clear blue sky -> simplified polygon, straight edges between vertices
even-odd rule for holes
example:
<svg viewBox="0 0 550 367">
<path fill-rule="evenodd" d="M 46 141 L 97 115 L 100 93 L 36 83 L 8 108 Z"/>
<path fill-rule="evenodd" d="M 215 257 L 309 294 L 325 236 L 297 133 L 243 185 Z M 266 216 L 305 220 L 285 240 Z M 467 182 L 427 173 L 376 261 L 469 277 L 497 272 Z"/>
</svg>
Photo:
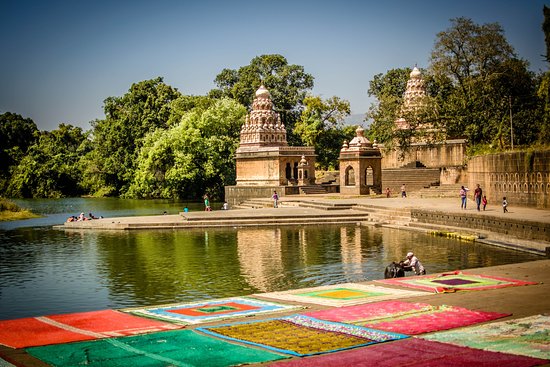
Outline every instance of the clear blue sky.
<svg viewBox="0 0 550 367">
<path fill-rule="evenodd" d="M 103 100 L 110 96 L 120 96 L 127 92 L 132 83 L 161 76 L 165 82 L 185 94 L 203 95 L 215 87 L 213 79 L 224 68 L 236 69 L 249 64 L 253 57 L 264 54 L 281 54 L 292 64 L 302 65 L 315 79 L 314 94 L 327 98 L 334 95 L 349 100 L 354 114 L 364 114 L 372 102 L 367 93 L 368 86 L 374 75 L 395 68 L 418 66 L 426 68 L 438 32 L 449 29 L 451 18 L 466 17 L 479 24 L 497 22 L 504 28 L 505 35 L 520 57 L 529 60 L 533 71 L 547 70 L 541 55 L 545 53 L 544 37 L 541 27 L 543 20 L 542 5 L 550 6 L 550 0 L 428 0 L 404 1 L 338 0 L 217 1 L 211 0 L 189 1 L 182 0 L 132 1 L 46 1 L 0 0 L 0 113 L 8 111 L 32 118 L 41 130 L 53 130 L 61 123 L 68 123 L 90 129 L 89 121 L 103 117 Z"/>
</svg>

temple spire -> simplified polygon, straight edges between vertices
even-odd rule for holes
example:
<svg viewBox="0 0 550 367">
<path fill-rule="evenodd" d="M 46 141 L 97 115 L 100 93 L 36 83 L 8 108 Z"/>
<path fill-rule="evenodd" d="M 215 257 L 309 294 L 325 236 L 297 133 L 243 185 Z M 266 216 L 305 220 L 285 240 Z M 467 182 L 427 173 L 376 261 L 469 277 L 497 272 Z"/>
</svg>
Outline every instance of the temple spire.
<svg viewBox="0 0 550 367">
<path fill-rule="evenodd" d="M 242 126 L 240 134 L 240 146 L 287 146 L 286 133 L 286 129 L 282 122 L 278 113 L 274 111 L 271 95 L 267 88 L 262 84 L 255 93 L 255 97 L 252 106 L 252 110 L 246 117 L 245 124 Z"/>
</svg>

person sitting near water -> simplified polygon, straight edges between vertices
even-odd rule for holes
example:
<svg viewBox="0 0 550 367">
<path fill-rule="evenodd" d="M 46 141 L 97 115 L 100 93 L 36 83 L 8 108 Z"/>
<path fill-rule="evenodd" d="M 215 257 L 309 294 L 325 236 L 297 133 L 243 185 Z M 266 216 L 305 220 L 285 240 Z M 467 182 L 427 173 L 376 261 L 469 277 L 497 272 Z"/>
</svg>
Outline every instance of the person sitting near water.
<svg viewBox="0 0 550 367">
<path fill-rule="evenodd" d="M 425 275 L 426 273 L 425 269 L 413 252 L 408 252 L 406 256 L 406 259 L 402 262 L 403 268 L 406 271 L 414 271 L 415 275 Z"/>
</svg>

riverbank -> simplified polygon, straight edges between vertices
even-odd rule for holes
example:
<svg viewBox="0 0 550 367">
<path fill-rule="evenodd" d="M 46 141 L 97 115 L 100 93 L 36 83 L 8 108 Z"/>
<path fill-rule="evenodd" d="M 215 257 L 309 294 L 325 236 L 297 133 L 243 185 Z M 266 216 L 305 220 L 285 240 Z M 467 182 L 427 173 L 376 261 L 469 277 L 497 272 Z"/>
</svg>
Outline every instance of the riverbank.
<svg viewBox="0 0 550 367">
<path fill-rule="evenodd" d="M 521 207 L 509 207 L 509 213 L 503 213 L 501 207 L 493 205 L 488 207 L 485 211 L 476 211 L 474 203 L 470 201 L 466 210 L 461 209 L 459 200 L 444 198 L 393 198 L 349 197 L 337 195 L 282 196 L 278 208 L 273 208 L 270 199 L 257 199 L 250 202 L 249 208 L 225 210 L 184 212 L 164 215 L 106 218 L 95 220 L 65 223 L 54 228 L 68 230 L 127 230 L 150 229 L 182 229 L 191 228 L 299 225 L 347 224 L 385 226 L 395 228 L 456 236 L 492 245 L 530 252 L 545 256 L 550 256 L 550 210 L 545 210 Z"/>
<path fill-rule="evenodd" d="M 0 221 L 9 221 L 22 220 L 41 217 L 34 213 L 29 210 L 22 208 L 13 202 L 5 199 L 0 199 Z"/>
</svg>

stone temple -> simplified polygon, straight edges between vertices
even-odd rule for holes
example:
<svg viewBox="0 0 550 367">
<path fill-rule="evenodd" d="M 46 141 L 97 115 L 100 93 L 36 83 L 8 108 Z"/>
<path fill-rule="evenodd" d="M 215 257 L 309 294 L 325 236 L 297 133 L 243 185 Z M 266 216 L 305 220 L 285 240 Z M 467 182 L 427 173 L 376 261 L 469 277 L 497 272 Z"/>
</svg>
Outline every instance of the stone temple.
<svg viewBox="0 0 550 367">
<path fill-rule="evenodd" d="M 275 189 L 280 195 L 291 194 L 299 194 L 301 188 L 313 185 L 315 181 L 315 164 L 316 158 L 314 147 L 287 146 L 286 129 L 274 107 L 269 91 L 263 85 L 256 91 L 251 111 L 247 116 L 240 133 L 240 143 L 236 153 L 236 185 L 225 187 L 225 196 L 228 203 L 234 205 L 249 198 L 270 197 Z"/>
</svg>

